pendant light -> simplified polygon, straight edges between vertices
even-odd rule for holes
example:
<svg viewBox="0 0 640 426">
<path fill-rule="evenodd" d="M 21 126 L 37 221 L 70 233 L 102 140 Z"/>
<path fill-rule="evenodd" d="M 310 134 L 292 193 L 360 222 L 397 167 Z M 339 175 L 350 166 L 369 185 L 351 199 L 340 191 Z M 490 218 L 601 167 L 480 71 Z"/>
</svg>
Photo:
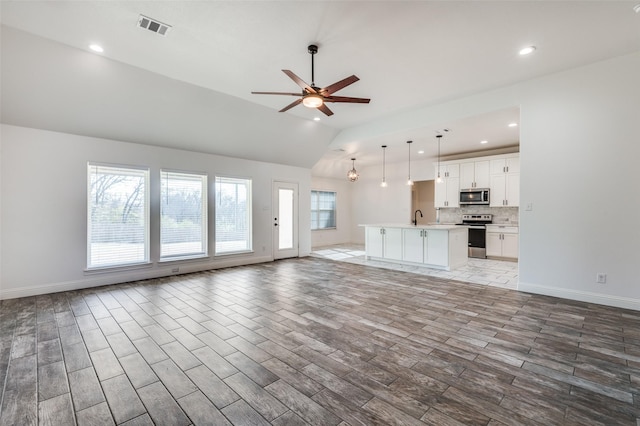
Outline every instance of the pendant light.
<svg viewBox="0 0 640 426">
<path fill-rule="evenodd" d="M 411 186 L 412 184 L 413 186 L 413 181 L 411 180 L 410 165 L 411 157 L 410 153 L 411 151 L 411 147 L 412 141 L 407 141 L 408 147 L 408 176 L 407 185 Z"/>
<path fill-rule="evenodd" d="M 442 134 L 437 134 L 439 135 L 436 135 L 438 143 L 438 163 L 437 174 L 436 183 L 442 183 L 443 181 L 440 174 L 440 143 L 442 136 Z"/>
<path fill-rule="evenodd" d="M 351 158 L 352 162 L 352 169 L 348 171 L 347 176 L 349 180 L 349 181 L 354 182 L 358 180 L 359 176 L 355 168 L 355 158 Z"/>
<path fill-rule="evenodd" d="M 386 157 L 385 152 L 387 147 L 386 145 L 382 145 L 383 153 L 383 158 L 382 177 L 382 181 L 380 185 L 383 188 L 388 186 L 386 180 L 385 167 L 386 169 Z"/>
</svg>

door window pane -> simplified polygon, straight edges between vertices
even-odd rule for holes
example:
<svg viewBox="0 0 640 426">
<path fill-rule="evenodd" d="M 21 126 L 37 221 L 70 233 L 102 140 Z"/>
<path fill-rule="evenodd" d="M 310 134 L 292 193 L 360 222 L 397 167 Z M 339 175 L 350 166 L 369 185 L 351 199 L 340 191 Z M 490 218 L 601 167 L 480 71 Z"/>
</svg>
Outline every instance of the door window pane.
<svg viewBox="0 0 640 426">
<path fill-rule="evenodd" d="M 280 250 L 293 248 L 293 236 L 294 228 L 293 230 L 294 223 L 293 219 L 294 209 L 294 191 L 290 189 L 285 189 L 279 188 L 279 197 L 278 234 L 278 245 Z"/>
</svg>

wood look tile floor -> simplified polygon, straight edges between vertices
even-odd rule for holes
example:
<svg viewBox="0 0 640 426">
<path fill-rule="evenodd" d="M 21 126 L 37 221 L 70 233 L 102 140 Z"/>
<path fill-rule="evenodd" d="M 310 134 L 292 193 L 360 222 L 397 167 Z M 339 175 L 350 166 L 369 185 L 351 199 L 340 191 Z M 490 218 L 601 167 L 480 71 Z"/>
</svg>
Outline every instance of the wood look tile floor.
<svg viewBox="0 0 640 426">
<path fill-rule="evenodd" d="M 389 425 L 639 425 L 640 412 L 640 312 L 612 308 L 522 293 L 516 291 L 312 257 L 308 257 L 0 302 L 0 381 L 2 385 L 0 425 L 52 424 L 57 425 L 200 425 Z"/>
</svg>

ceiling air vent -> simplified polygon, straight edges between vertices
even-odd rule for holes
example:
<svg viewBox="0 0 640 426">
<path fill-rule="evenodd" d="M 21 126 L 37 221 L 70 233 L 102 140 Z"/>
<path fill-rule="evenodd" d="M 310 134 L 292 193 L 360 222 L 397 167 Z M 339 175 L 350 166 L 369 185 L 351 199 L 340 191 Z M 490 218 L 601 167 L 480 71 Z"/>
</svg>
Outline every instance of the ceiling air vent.
<svg viewBox="0 0 640 426">
<path fill-rule="evenodd" d="M 153 32 L 164 36 L 168 33 L 171 28 L 171 26 L 167 24 L 162 23 L 158 21 L 143 15 L 140 15 L 138 21 L 138 26 L 141 28 L 146 29 Z"/>
</svg>

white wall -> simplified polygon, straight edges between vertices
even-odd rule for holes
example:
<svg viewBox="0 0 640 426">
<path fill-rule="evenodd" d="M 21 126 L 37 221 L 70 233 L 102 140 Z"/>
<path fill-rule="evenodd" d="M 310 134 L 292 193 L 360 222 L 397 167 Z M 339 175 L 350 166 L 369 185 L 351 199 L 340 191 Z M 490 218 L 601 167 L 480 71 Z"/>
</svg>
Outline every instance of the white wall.
<svg viewBox="0 0 640 426">
<path fill-rule="evenodd" d="M 386 165 L 386 180 L 389 185 L 385 188 L 380 187 L 381 180 L 379 166 L 375 166 L 363 168 L 360 173 L 360 178 L 353 190 L 352 215 L 353 219 L 352 226 L 352 241 L 363 245 L 365 241 L 364 228 L 358 225 L 381 223 L 410 223 L 411 213 L 411 187 L 406 185 L 408 168 L 406 164 L 396 163 Z M 412 162 L 412 171 L 414 165 Z"/>
<path fill-rule="evenodd" d="M 640 260 L 640 229 L 635 223 L 640 211 L 640 196 L 638 166 L 640 158 L 640 53 L 594 64 L 532 81 L 523 86 L 521 110 L 521 204 L 533 203 L 533 211 L 521 211 L 520 290 L 640 309 L 640 288 L 638 281 L 637 265 Z M 598 271 L 609 275 L 605 285 L 595 282 Z"/>
<path fill-rule="evenodd" d="M 345 170 L 345 179 L 336 179 L 316 177 L 312 177 L 311 182 L 311 189 L 316 190 L 336 192 L 336 229 L 322 230 L 317 230 L 311 231 L 311 246 L 314 248 L 338 244 L 343 244 L 352 242 L 351 236 L 352 226 L 351 209 L 352 211 L 352 189 L 358 185 L 358 182 L 351 182 L 347 180 Z"/>
<path fill-rule="evenodd" d="M 300 206 L 299 231 L 300 256 L 308 255 L 310 251 L 310 170 L 301 168 L 143 145 L 5 125 L 0 126 L 2 157 L 0 163 L 0 177 L 2 201 L 0 215 L 2 231 L 0 249 L 2 254 L 1 265 L 0 298 L 10 298 L 166 275 L 170 275 L 171 268 L 179 265 L 181 273 L 227 266 L 268 261 L 272 260 L 272 181 L 277 180 L 299 183 Z M 158 206 L 159 198 L 159 169 L 164 168 L 179 170 L 206 172 L 209 176 L 209 199 L 214 200 L 213 179 L 216 174 L 253 179 L 253 241 L 254 253 L 213 258 L 203 261 L 185 261 L 178 264 L 158 265 L 158 250 L 154 246 L 159 240 L 159 225 L 157 216 L 152 215 L 151 230 L 151 252 L 153 264 L 151 268 L 130 271 L 86 274 L 86 241 L 87 165 L 89 161 L 119 164 L 149 166 L 151 171 L 151 204 Z M 213 219 L 210 213 L 210 228 Z"/>
</svg>

